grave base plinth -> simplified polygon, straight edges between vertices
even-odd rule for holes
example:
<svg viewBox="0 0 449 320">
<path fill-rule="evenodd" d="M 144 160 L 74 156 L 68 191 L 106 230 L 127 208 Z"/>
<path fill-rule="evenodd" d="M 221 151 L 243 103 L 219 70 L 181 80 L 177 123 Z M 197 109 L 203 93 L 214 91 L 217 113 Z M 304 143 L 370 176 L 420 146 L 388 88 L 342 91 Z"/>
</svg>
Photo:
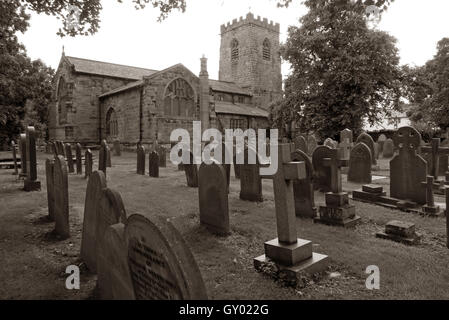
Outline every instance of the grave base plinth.
<svg viewBox="0 0 449 320">
<path fill-rule="evenodd" d="M 307 259 L 312 256 L 312 242 L 307 240 L 297 239 L 297 242 L 293 244 L 282 244 L 277 238 L 264 243 L 265 252 L 266 256 L 274 261 L 284 265 L 294 265 L 299 262 Z"/>
<path fill-rule="evenodd" d="M 355 210 L 355 206 L 349 204 L 348 193 L 326 193 L 325 198 L 326 206 L 319 206 L 319 217 L 314 218 L 314 222 L 321 223 L 329 225 L 333 225 L 347 227 L 353 227 L 360 219 L 360 217 L 356 216 Z"/>
<path fill-rule="evenodd" d="M 406 244 L 411 245 L 418 243 L 421 237 L 415 232 L 415 224 L 408 222 L 398 221 L 394 220 L 387 223 L 385 227 L 385 232 L 376 233 L 376 237 Z"/>
<path fill-rule="evenodd" d="M 24 191 L 28 192 L 41 190 L 41 183 L 42 182 L 38 181 L 25 180 L 24 183 Z"/>
<path fill-rule="evenodd" d="M 415 237 L 405 237 L 398 235 L 392 234 L 388 234 L 384 232 L 378 232 L 380 233 L 376 233 L 376 237 L 383 239 L 389 240 L 405 244 L 409 245 L 413 245 L 418 243 L 420 239 L 420 236 L 418 235 L 413 236 Z"/>
<path fill-rule="evenodd" d="M 426 205 L 422 207 L 423 214 L 424 213 L 431 216 L 439 216 L 441 212 L 439 206 L 428 206 Z"/>
</svg>

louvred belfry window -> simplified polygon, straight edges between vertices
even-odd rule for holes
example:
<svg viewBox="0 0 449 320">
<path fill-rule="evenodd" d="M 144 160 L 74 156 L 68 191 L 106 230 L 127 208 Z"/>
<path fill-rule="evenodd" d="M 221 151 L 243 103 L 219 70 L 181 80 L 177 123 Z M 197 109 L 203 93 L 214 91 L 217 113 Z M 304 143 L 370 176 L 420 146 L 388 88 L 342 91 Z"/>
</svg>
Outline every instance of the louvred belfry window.
<svg viewBox="0 0 449 320">
<path fill-rule="evenodd" d="M 265 39 L 263 43 L 263 59 L 269 61 L 271 58 L 271 47 L 270 43 L 268 39 Z"/>
<path fill-rule="evenodd" d="M 235 39 L 233 39 L 231 43 L 231 61 L 233 62 L 237 62 L 239 58 L 239 44 L 237 40 Z"/>
</svg>

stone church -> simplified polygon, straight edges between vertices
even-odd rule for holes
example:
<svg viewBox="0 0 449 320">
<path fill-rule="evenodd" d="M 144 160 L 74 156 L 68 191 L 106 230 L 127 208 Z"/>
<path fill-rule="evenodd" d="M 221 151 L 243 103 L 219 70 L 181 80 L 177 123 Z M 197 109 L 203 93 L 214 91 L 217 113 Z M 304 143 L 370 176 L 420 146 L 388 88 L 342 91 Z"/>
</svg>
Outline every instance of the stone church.
<svg viewBox="0 0 449 320">
<path fill-rule="evenodd" d="M 54 103 L 49 114 L 49 128 L 50 140 L 60 140 L 85 144 L 98 144 L 103 138 L 110 142 L 118 138 L 123 145 L 134 145 L 138 142 L 149 144 L 156 140 L 160 143 L 170 143 L 170 134 L 174 129 L 183 128 L 192 132 L 192 121 L 201 120 L 203 130 L 207 128 L 216 128 L 222 131 L 229 128 L 254 129 L 268 129 L 268 105 L 274 100 L 282 96 L 281 62 L 279 53 L 280 25 L 248 13 L 245 18 L 235 19 L 230 23 L 221 26 L 221 42 L 218 80 L 209 79 L 206 58 L 201 58 L 201 70 L 198 76 L 179 63 L 163 70 L 152 70 L 67 56 L 63 53 L 56 73 Z"/>
</svg>

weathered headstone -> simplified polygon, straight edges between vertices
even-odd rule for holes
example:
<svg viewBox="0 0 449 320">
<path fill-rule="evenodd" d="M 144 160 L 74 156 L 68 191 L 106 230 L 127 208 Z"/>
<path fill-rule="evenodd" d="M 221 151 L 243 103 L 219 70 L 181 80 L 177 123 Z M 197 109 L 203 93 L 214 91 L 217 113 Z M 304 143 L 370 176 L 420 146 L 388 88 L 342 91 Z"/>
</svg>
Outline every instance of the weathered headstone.
<svg viewBox="0 0 449 320">
<path fill-rule="evenodd" d="M 97 258 L 96 254 L 97 242 L 96 230 L 97 220 L 97 213 L 100 207 L 100 202 L 103 191 L 107 186 L 105 177 L 103 171 L 94 171 L 89 178 L 86 191 L 83 224 L 81 248 L 81 252 L 80 254 L 81 258 L 86 264 L 90 271 L 96 273 L 97 269 Z"/>
<path fill-rule="evenodd" d="M 446 242 L 448 250 L 449 248 L 449 187 L 447 187 L 445 188 L 446 208 L 445 214 L 446 216 Z"/>
<path fill-rule="evenodd" d="M 399 150 L 399 154 L 394 157 L 390 162 L 390 195 L 395 198 L 405 200 L 412 201 L 418 204 L 426 204 L 426 192 L 421 186 L 421 182 L 426 180 L 427 170 L 427 163 L 422 157 L 417 154 L 417 149 L 420 145 L 421 141 L 421 137 L 418 131 L 411 127 L 405 127 L 398 129 L 394 136 L 394 144 Z"/>
<path fill-rule="evenodd" d="M 351 148 L 352 150 L 353 144 L 353 134 L 351 130 L 349 129 L 345 129 L 340 132 L 340 141 L 339 146 L 341 154 L 342 159 L 349 159 Z"/>
<path fill-rule="evenodd" d="M 188 187 L 197 188 L 198 186 L 198 171 L 197 166 L 194 162 L 194 158 L 192 153 L 189 150 L 189 154 L 190 160 L 189 164 L 184 164 L 183 166 L 185 173 Z"/>
<path fill-rule="evenodd" d="M 143 145 L 139 144 L 137 146 L 137 174 L 144 175 L 145 175 L 145 163 L 146 165 L 145 157 L 146 159 L 145 149 Z"/>
<path fill-rule="evenodd" d="M 313 218 L 316 216 L 317 210 L 314 199 L 313 180 L 313 168 L 312 163 L 310 159 L 306 153 L 300 150 L 291 153 L 291 161 L 298 162 L 304 162 L 306 167 L 306 178 L 299 180 L 294 180 L 293 185 L 294 196 L 295 202 L 295 212 L 297 217 Z"/>
<path fill-rule="evenodd" d="M 388 139 L 384 142 L 383 147 L 383 151 L 382 153 L 384 158 L 392 158 L 394 155 L 394 143 L 392 139 Z"/>
<path fill-rule="evenodd" d="M 328 147 L 332 149 L 336 148 L 337 143 L 332 138 L 328 138 L 324 141 L 323 145 Z"/>
<path fill-rule="evenodd" d="M 440 207 L 435 205 L 433 192 L 434 178 L 433 176 L 427 176 L 427 180 L 422 182 L 422 187 L 425 188 L 426 192 L 426 203 L 422 208 L 423 212 L 430 215 L 434 216 L 438 216 L 440 213 Z"/>
<path fill-rule="evenodd" d="M 315 150 L 312 156 L 312 161 L 314 172 L 314 189 L 319 190 L 323 192 L 329 192 L 331 189 L 331 168 L 325 165 L 324 160 L 326 158 L 330 158 L 331 152 L 332 149 L 326 146 L 318 146 Z"/>
<path fill-rule="evenodd" d="M 304 162 L 291 162 L 290 146 L 287 144 L 282 144 L 278 146 L 278 169 L 275 175 L 262 177 L 273 179 L 275 203 L 277 232 L 278 237 L 265 243 L 265 254 L 254 259 L 254 265 L 256 269 L 262 271 L 266 269 L 270 262 L 270 260 L 274 262 L 280 272 L 284 272 L 291 280 L 298 280 L 298 273 L 305 272 L 314 274 L 322 271 L 326 268 L 329 257 L 312 252 L 312 242 L 307 240 L 298 239 L 297 235 L 293 185 L 292 181 L 306 178 L 306 170 Z"/>
<path fill-rule="evenodd" d="M 26 178 L 24 182 L 24 191 L 36 191 L 41 189 L 41 183 L 37 179 L 37 164 L 36 145 L 35 128 L 29 126 L 26 131 L 26 168 L 27 174 Z M 25 165 L 25 162 L 22 161 L 23 165 Z"/>
<path fill-rule="evenodd" d="M 67 160 L 68 171 L 69 173 L 73 173 L 75 172 L 74 167 L 73 157 L 72 152 L 71 144 L 67 143 L 66 145 L 65 143 L 65 152 Z"/>
<path fill-rule="evenodd" d="M 121 147 L 120 140 L 116 139 L 113 142 L 114 157 L 115 156 L 121 156 Z"/>
<path fill-rule="evenodd" d="M 308 147 L 307 142 L 304 136 L 300 135 L 297 137 L 296 138 L 294 142 L 296 151 L 297 150 L 300 150 L 307 154 L 308 152 Z"/>
<path fill-rule="evenodd" d="M 310 135 L 307 140 L 308 150 L 308 155 L 311 156 L 317 147 L 318 146 L 317 141 L 315 137 L 316 136 Z"/>
<path fill-rule="evenodd" d="M 202 300 L 207 299 L 207 295 L 200 271 L 191 252 L 180 234 L 166 218 L 155 217 L 150 220 L 141 215 L 135 214 L 129 217 L 125 230 L 126 240 L 128 244 L 128 257 L 129 267 L 136 300 Z"/>
<path fill-rule="evenodd" d="M 46 159 L 46 182 L 47 190 L 48 212 L 48 218 L 50 221 L 54 221 L 55 213 L 55 197 L 54 192 L 55 194 L 54 185 L 54 160 L 48 159 Z"/>
<path fill-rule="evenodd" d="M 259 202 L 263 201 L 262 194 L 262 183 L 261 178 L 259 172 L 260 168 L 260 164 L 257 152 L 256 150 L 250 147 L 244 148 L 244 163 L 240 167 L 240 199 L 248 201 Z"/>
<path fill-rule="evenodd" d="M 111 156 L 111 152 L 110 148 L 108 144 L 106 144 L 106 167 L 110 168 L 112 167 Z"/>
<path fill-rule="evenodd" d="M 11 146 L 13 158 L 14 166 L 14 175 L 18 175 L 18 169 L 17 154 L 16 145 L 14 141 L 11 141 Z"/>
<path fill-rule="evenodd" d="M 76 145 L 76 151 L 75 149 L 76 157 L 76 172 L 78 175 L 82 175 L 82 148 L 80 144 L 78 142 Z"/>
<path fill-rule="evenodd" d="M 375 146 L 373 138 L 368 134 L 364 132 L 357 137 L 356 143 L 362 142 L 366 144 L 369 148 L 371 152 L 372 158 L 372 164 L 374 165 L 378 164 L 377 163 L 375 156 Z"/>
<path fill-rule="evenodd" d="M 85 177 L 87 178 L 91 176 L 93 169 L 93 162 L 92 153 L 90 149 L 87 149 L 85 153 Z"/>
<path fill-rule="evenodd" d="M 157 152 L 156 151 L 152 151 L 149 155 L 149 176 L 158 178 L 159 176 L 159 156 Z"/>
<path fill-rule="evenodd" d="M 379 158 L 379 145 L 376 141 L 374 144 L 374 152 L 375 150 L 374 156 L 376 160 L 376 162 Z"/>
<path fill-rule="evenodd" d="M 100 299 L 107 300 L 135 300 L 134 290 L 129 269 L 128 260 L 128 249 L 125 236 L 125 226 L 122 222 L 109 226 L 106 230 L 103 237 L 99 241 L 99 251 L 97 271 L 98 276 L 97 279 L 98 294 Z"/>
<path fill-rule="evenodd" d="M 198 174 L 200 222 L 213 232 L 220 234 L 227 234 L 230 232 L 227 188 L 226 173 L 224 167 L 218 163 L 214 162 L 211 164 L 201 163 Z"/>
<path fill-rule="evenodd" d="M 379 153 L 383 154 L 383 150 L 384 144 L 387 139 L 386 135 L 384 134 L 382 134 L 378 137 L 377 142 L 379 146 Z"/>
<path fill-rule="evenodd" d="M 420 237 L 415 231 L 415 224 L 408 222 L 398 221 L 394 220 L 387 223 L 385 227 L 385 232 L 376 233 L 376 237 L 390 240 L 410 245 L 415 244 L 420 241 Z"/>
<path fill-rule="evenodd" d="M 159 167 L 161 167 L 165 168 L 167 166 L 166 161 L 167 153 L 166 155 L 166 150 L 163 146 L 159 145 L 157 149 L 157 152 L 159 156 Z"/>
<path fill-rule="evenodd" d="M 357 143 L 351 151 L 349 160 L 348 181 L 358 183 L 372 183 L 371 166 L 372 162 L 371 157 L 372 157 L 371 152 L 369 148 L 366 144 L 362 143 Z"/>
<path fill-rule="evenodd" d="M 21 171 L 20 176 L 22 177 L 26 177 L 27 175 L 27 150 L 26 143 L 27 139 L 26 138 L 26 134 L 20 134 L 19 147 L 20 154 L 21 158 Z"/>
<path fill-rule="evenodd" d="M 99 157 L 98 170 L 103 171 L 106 176 L 107 160 L 107 145 L 106 140 L 102 140 L 99 152 Z"/>
<path fill-rule="evenodd" d="M 70 237 L 69 214 L 69 205 L 68 182 L 68 174 L 66 162 L 64 156 L 56 156 L 54 163 L 54 175 L 53 173 L 54 181 L 54 209 L 55 231 L 58 236 L 63 239 Z"/>
</svg>

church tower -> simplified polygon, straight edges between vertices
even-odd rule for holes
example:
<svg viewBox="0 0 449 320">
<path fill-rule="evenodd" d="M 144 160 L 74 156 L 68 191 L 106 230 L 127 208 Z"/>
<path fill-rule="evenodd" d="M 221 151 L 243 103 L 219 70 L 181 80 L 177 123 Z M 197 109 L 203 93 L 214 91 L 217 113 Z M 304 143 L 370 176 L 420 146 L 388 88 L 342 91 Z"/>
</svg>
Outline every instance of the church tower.
<svg viewBox="0 0 449 320">
<path fill-rule="evenodd" d="M 280 36 L 280 25 L 259 17 L 256 19 L 252 13 L 248 13 L 245 18 L 235 19 L 230 23 L 221 26 L 221 40 L 219 74 L 219 80 L 233 82 L 253 93 L 253 102 L 255 106 L 267 109 L 270 102 L 282 96 L 282 86 L 281 63 L 279 48 Z"/>
</svg>

